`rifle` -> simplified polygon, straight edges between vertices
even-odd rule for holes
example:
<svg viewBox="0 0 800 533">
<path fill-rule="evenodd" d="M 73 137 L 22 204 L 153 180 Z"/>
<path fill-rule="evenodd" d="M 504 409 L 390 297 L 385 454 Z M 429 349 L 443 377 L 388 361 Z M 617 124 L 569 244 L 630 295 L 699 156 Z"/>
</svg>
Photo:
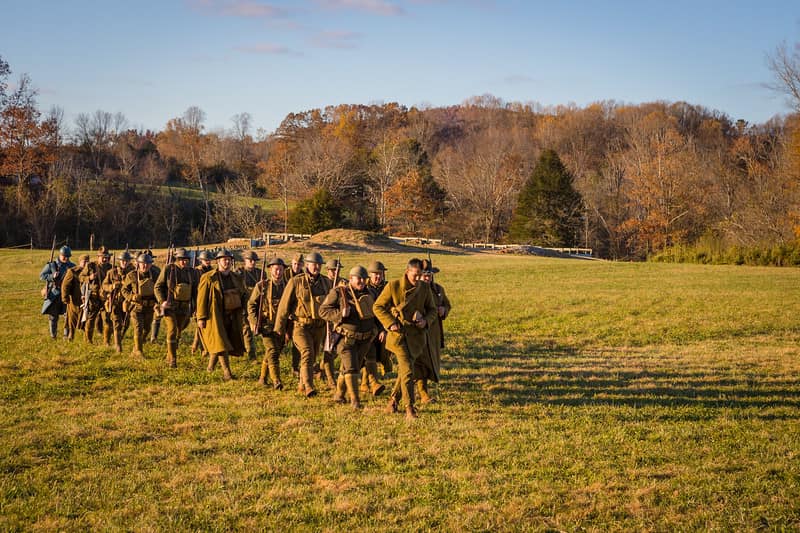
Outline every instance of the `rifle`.
<svg viewBox="0 0 800 533">
<path fill-rule="evenodd" d="M 176 284 L 176 267 L 174 259 L 174 245 L 170 243 L 165 261 L 164 269 L 169 269 L 171 264 L 172 268 L 166 273 L 167 281 L 167 298 L 162 304 L 161 308 L 162 314 L 165 309 L 171 308 L 173 299 L 173 294 Z"/>
<path fill-rule="evenodd" d="M 56 235 L 54 234 L 50 258 L 48 264 L 51 270 L 51 278 L 53 274 L 58 272 L 58 265 L 54 265 L 54 257 L 56 245 Z M 51 284 L 55 284 L 55 281 L 49 281 L 45 283 L 45 287 L 42 291 L 42 295 L 45 300 L 47 300 L 51 289 Z M 55 266 L 55 272 L 52 272 L 54 268 Z"/>
<path fill-rule="evenodd" d="M 266 283 L 267 254 L 267 246 L 265 246 L 261 277 L 259 284 L 261 292 L 260 298 L 259 300 L 257 320 L 255 334 L 259 334 L 262 320 L 264 305 L 264 301 L 266 293 L 265 287 Z M 271 301 L 267 303 L 270 305 L 270 312 L 271 310 L 272 303 Z"/>
<path fill-rule="evenodd" d="M 331 322 L 326 322 L 326 333 L 323 350 L 327 352 L 333 352 L 337 343 L 342 336 L 334 330 Z M 338 283 L 341 266 L 340 255 L 336 260 L 336 268 L 334 272 L 333 290 L 337 291 L 340 301 L 340 305 L 343 311 L 346 306 L 345 296 L 343 288 Z"/>
<path fill-rule="evenodd" d="M 83 283 L 81 293 L 82 291 L 82 306 L 81 304 L 82 314 L 80 322 L 82 325 L 88 321 L 89 307 L 89 298 L 90 294 L 89 281 Z"/>
</svg>

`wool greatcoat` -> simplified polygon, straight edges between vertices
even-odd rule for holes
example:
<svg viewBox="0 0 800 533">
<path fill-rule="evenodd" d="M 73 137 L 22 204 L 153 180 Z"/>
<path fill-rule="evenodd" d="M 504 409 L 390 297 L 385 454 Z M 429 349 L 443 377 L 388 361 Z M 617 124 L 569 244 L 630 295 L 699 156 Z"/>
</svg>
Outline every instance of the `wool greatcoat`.
<svg viewBox="0 0 800 533">
<path fill-rule="evenodd" d="M 374 313 L 387 331 L 386 348 L 398 357 L 398 379 L 402 395 L 408 407 L 414 405 L 413 368 L 415 359 L 419 357 L 430 357 L 429 336 L 429 327 L 437 317 L 437 310 L 433 294 L 429 284 L 419 281 L 416 285 L 412 285 L 404 274 L 400 279 L 389 282 L 379 296 L 374 305 Z M 412 320 L 418 311 L 428 324 L 423 328 L 418 328 Z M 395 332 L 389 329 L 394 324 L 398 324 L 401 328 Z"/>
<path fill-rule="evenodd" d="M 206 326 L 202 331 L 202 337 L 207 351 L 211 354 L 226 354 L 234 356 L 242 356 L 245 351 L 242 333 L 244 316 L 243 311 L 247 304 L 245 287 L 241 277 L 233 271 L 226 275 L 220 273 L 216 268 L 201 276 L 197 294 L 197 307 L 196 316 L 198 320 L 206 320 Z M 227 311 L 224 308 L 223 292 L 226 288 L 240 292 L 241 308 Z"/>
<path fill-rule="evenodd" d="M 436 319 L 429 324 L 430 358 L 423 357 L 417 361 L 417 366 L 423 365 L 427 371 L 422 372 L 417 378 L 431 379 L 438 383 L 439 381 L 441 361 L 441 351 L 444 347 L 443 324 L 443 320 L 449 315 L 451 308 L 451 304 L 442 286 L 436 283 L 431 283 L 431 288 L 433 293 L 436 306 L 444 308 L 444 316 L 439 316 L 437 311 Z"/>
</svg>

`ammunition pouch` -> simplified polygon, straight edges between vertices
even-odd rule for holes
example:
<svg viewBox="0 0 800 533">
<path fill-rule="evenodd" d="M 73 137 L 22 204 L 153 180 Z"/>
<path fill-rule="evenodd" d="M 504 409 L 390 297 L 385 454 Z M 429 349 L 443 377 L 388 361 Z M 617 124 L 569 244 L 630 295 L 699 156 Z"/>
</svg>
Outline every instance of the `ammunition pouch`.
<svg viewBox="0 0 800 533">
<path fill-rule="evenodd" d="M 377 328 L 373 328 L 372 330 L 364 332 L 357 332 L 344 328 L 340 326 L 335 326 L 334 331 L 345 338 L 350 339 L 357 341 L 372 340 L 377 334 Z"/>
<path fill-rule="evenodd" d="M 187 302 L 191 300 L 191 284 L 187 283 L 180 283 L 176 285 L 173 291 L 173 297 L 175 301 L 182 302 Z"/>
<path fill-rule="evenodd" d="M 141 296 L 142 300 L 155 298 L 154 285 L 153 281 L 148 277 L 139 281 L 139 289 L 138 294 Z"/>
</svg>

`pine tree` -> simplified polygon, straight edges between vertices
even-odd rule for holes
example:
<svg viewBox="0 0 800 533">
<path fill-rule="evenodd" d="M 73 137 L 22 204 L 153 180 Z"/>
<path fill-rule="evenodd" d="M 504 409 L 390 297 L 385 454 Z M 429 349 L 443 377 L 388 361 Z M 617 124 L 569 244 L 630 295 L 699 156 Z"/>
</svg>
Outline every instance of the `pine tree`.
<svg viewBox="0 0 800 533">
<path fill-rule="evenodd" d="M 316 233 L 330 229 L 341 227 L 344 219 L 340 207 L 327 189 L 318 189 L 310 199 L 299 202 L 294 210 L 290 213 L 289 224 L 294 230 L 303 233 Z"/>
<path fill-rule="evenodd" d="M 564 166 L 554 150 L 545 150 L 541 155 L 530 177 L 519 194 L 517 205 L 509 229 L 509 239 L 514 242 L 552 247 L 574 246 L 581 219 L 580 218 L 581 196 L 573 187 L 573 177 Z"/>
</svg>

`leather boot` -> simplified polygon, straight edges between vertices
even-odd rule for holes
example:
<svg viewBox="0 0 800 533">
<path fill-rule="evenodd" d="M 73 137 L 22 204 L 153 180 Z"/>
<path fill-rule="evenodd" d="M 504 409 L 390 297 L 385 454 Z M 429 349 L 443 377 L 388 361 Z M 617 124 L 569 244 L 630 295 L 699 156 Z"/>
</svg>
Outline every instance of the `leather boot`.
<svg viewBox="0 0 800 533">
<path fill-rule="evenodd" d="M 361 368 L 361 380 L 359 390 L 360 394 L 366 395 L 370 392 L 368 386 L 368 375 L 367 371 L 366 366 Z"/>
<path fill-rule="evenodd" d="M 341 374 L 338 377 L 333 398 L 334 402 L 339 403 L 346 403 L 345 396 L 347 392 L 347 385 L 345 381 L 345 376 Z"/>
<path fill-rule="evenodd" d="M 283 385 L 280 376 L 280 370 L 279 363 L 274 361 L 267 362 L 269 374 L 273 385 L 274 390 L 283 390 Z"/>
<path fill-rule="evenodd" d="M 353 373 L 345 375 L 345 380 L 348 392 L 350 396 L 350 401 L 352 409 L 361 409 L 361 405 L 359 395 L 359 381 L 360 377 L 358 373 Z"/>
<path fill-rule="evenodd" d="M 55 317 L 51 316 L 50 318 L 49 316 L 49 333 L 52 339 L 56 339 L 57 335 L 58 324 L 58 320 L 57 316 Z"/>
<path fill-rule="evenodd" d="M 268 368 L 268 364 L 266 360 L 266 359 L 262 362 L 260 374 L 258 381 L 259 385 L 265 386 L 266 384 L 266 379 Z"/>
<path fill-rule="evenodd" d="M 221 355 L 220 361 L 223 372 L 223 380 L 228 381 L 235 379 L 235 376 L 232 374 L 230 366 L 230 358 L 228 354 Z"/>
<path fill-rule="evenodd" d="M 94 320 L 88 320 L 84 325 L 85 340 L 89 344 L 93 344 L 94 323 Z"/>
<path fill-rule="evenodd" d="M 330 389 L 335 389 L 337 386 L 337 381 L 334 376 L 333 367 L 332 363 L 328 361 L 323 361 L 322 365 L 322 369 L 324 373 L 326 383 Z"/>
<path fill-rule="evenodd" d="M 132 355 L 139 358 L 143 357 L 142 346 L 142 339 L 143 333 L 134 330 L 133 335 L 134 347 Z"/>
<path fill-rule="evenodd" d="M 152 323 L 151 328 L 150 343 L 156 343 L 157 341 L 161 323 L 161 317 L 154 319 Z"/>
<path fill-rule="evenodd" d="M 308 398 L 316 396 L 317 392 L 314 388 L 313 375 L 313 367 L 301 364 L 300 371 L 300 384 L 297 390 Z"/>
<path fill-rule="evenodd" d="M 394 397 L 390 397 L 389 402 L 385 410 L 386 412 L 390 414 L 397 413 L 398 411 L 398 404 Z"/>
<path fill-rule="evenodd" d="M 427 384 L 427 379 L 420 379 L 415 382 L 416 391 L 421 403 L 424 404 L 432 403 L 435 401 L 430 395 L 428 391 Z"/>
<path fill-rule="evenodd" d="M 373 361 L 367 361 L 365 365 L 365 372 L 368 391 L 375 397 L 379 396 L 385 390 L 385 386 L 378 381 L 377 376 L 378 369 L 377 362 Z M 364 385 L 362 381 L 362 386 Z"/>
<path fill-rule="evenodd" d="M 121 337 L 120 333 L 116 328 L 114 331 L 114 346 L 115 350 L 118 354 L 122 352 Z"/>
<path fill-rule="evenodd" d="M 200 344 L 200 339 L 199 330 L 196 329 L 194 334 L 194 338 L 191 347 L 191 354 L 194 355 L 198 349 Z"/>
<path fill-rule="evenodd" d="M 218 355 L 214 354 L 210 354 L 209 356 L 209 360 L 207 368 L 207 372 L 213 372 L 215 368 L 219 358 Z"/>
<path fill-rule="evenodd" d="M 171 368 L 177 368 L 177 356 L 176 351 L 177 345 L 177 341 L 168 341 L 167 344 L 167 361 L 166 359 L 167 365 Z"/>
<path fill-rule="evenodd" d="M 409 420 L 417 419 L 418 417 L 417 412 L 414 406 L 407 406 L 406 409 L 406 419 Z"/>
<path fill-rule="evenodd" d="M 107 348 L 111 346 L 111 342 L 113 325 L 111 324 L 103 324 L 103 332 L 104 344 Z"/>
</svg>

